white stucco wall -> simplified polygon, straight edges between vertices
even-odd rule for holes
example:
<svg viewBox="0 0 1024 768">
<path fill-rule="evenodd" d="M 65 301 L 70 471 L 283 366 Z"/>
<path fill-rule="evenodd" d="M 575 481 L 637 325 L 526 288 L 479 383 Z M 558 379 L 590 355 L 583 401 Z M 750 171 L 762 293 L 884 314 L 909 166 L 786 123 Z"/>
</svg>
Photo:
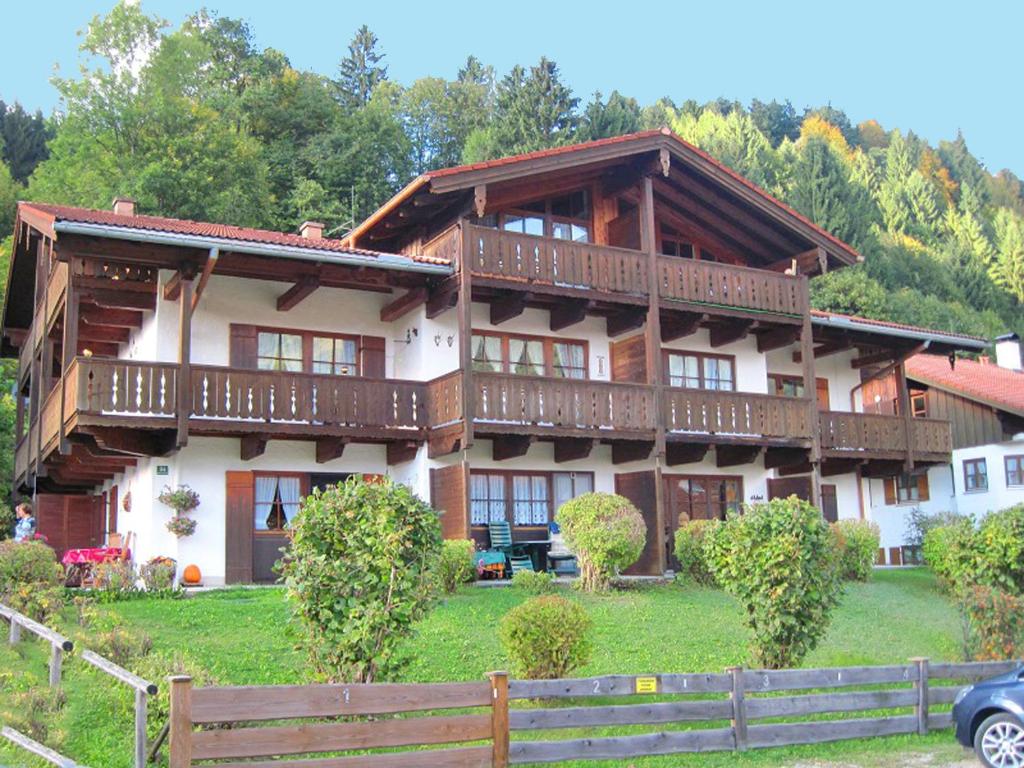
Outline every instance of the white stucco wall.
<svg viewBox="0 0 1024 768">
<path fill-rule="evenodd" d="M 860 382 L 859 371 L 851 367 L 851 362 L 856 353 L 850 350 L 815 359 L 816 377 L 827 379 L 829 391 L 829 410 L 847 412 L 852 410 L 858 412 L 863 410 L 860 390 L 856 390 L 852 409 L 850 393 Z M 793 361 L 793 352 L 800 350 L 798 344 L 772 351 L 764 355 L 767 365 L 767 373 L 799 376 L 803 373 L 801 364 Z"/>
<path fill-rule="evenodd" d="M 1024 502 L 1024 486 L 1007 486 L 1004 457 L 1012 455 L 1024 455 L 1024 435 L 1019 435 L 1016 440 L 970 448 L 957 449 L 953 453 L 952 474 L 956 490 L 957 508 L 960 513 L 980 517 L 989 512 L 996 511 Z M 964 460 L 983 458 L 987 461 L 988 490 L 966 492 L 963 464 Z"/>
</svg>

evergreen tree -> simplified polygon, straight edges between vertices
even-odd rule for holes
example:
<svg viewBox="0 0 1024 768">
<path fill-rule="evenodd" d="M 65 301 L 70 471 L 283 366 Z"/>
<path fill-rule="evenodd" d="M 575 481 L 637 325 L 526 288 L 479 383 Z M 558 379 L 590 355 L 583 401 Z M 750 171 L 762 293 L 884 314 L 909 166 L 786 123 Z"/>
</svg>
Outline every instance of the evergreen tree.
<svg viewBox="0 0 1024 768">
<path fill-rule="evenodd" d="M 517 154 L 570 143 L 575 137 L 578 121 L 575 111 L 579 100 L 572 96 L 571 90 L 561 82 L 557 64 L 543 56 L 538 64 L 527 71 L 520 66 L 516 65 L 497 87 L 494 119 L 490 130 L 491 143 L 487 150 L 494 156 Z"/>
<path fill-rule="evenodd" d="M 841 110 L 834 108 L 830 103 L 821 107 L 805 110 L 804 119 L 812 115 L 819 117 L 825 121 L 839 128 L 847 142 L 851 145 L 859 145 L 859 135 L 856 128 L 851 122 L 846 114 Z"/>
<path fill-rule="evenodd" d="M 767 103 L 754 98 L 750 104 L 749 113 L 757 128 L 769 139 L 773 147 L 778 147 L 785 138 L 794 141 L 799 137 L 801 121 L 790 101 L 780 102 L 773 100 Z"/>
<path fill-rule="evenodd" d="M 994 281 L 1013 296 L 1017 303 L 1024 305 L 1024 218 L 1003 207 L 995 213 L 994 224 L 996 240 L 996 258 L 990 269 Z"/>
<path fill-rule="evenodd" d="M 14 180 L 24 185 L 36 166 L 48 157 L 47 142 L 52 136 L 52 130 L 38 110 L 34 115 L 29 115 L 19 103 L 8 106 L 0 99 L 0 146 L 2 146 L 2 158 Z"/>
<path fill-rule="evenodd" d="M 623 135 L 638 131 L 640 126 L 641 112 L 639 105 L 635 99 L 625 97 L 617 91 L 613 91 L 606 102 L 602 102 L 602 95 L 597 91 L 583 113 L 578 139 L 585 141 Z"/>
<path fill-rule="evenodd" d="M 339 65 L 338 91 L 341 104 L 348 109 L 356 109 L 367 105 L 374 91 L 379 84 L 387 79 L 387 66 L 382 63 L 385 55 L 378 50 L 378 38 L 364 23 L 357 31 L 348 48 L 348 54 L 341 61 Z"/>
<path fill-rule="evenodd" d="M 971 186 L 982 202 L 986 202 L 986 195 L 987 191 L 985 181 L 988 175 L 980 163 L 970 152 L 962 132 L 958 131 L 956 139 L 952 142 L 940 141 L 938 149 L 938 153 L 943 163 L 958 184 Z"/>
</svg>

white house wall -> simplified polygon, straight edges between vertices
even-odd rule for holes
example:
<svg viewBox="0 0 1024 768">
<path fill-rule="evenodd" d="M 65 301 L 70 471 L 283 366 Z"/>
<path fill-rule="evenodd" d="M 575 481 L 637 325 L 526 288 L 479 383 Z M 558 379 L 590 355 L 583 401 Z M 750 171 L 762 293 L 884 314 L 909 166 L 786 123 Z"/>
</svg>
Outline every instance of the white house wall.
<svg viewBox="0 0 1024 768">
<path fill-rule="evenodd" d="M 970 448 L 956 449 L 953 453 L 952 475 L 956 490 L 957 508 L 961 514 L 971 515 L 978 518 L 992 511 L 997 511 L 1018 504 L 1024 503 L 1024 486 L 1007 486 L 1004 460 L 1006 456 L 1024 454 L 1024 435 L 1020 435 L 1020 439 Z M 967 460 L 985 458 L 988 478 L 988 489 L 984 491 L 975 491 L 967 492 L 965 488 L 963 462 Z"/>
</svg>

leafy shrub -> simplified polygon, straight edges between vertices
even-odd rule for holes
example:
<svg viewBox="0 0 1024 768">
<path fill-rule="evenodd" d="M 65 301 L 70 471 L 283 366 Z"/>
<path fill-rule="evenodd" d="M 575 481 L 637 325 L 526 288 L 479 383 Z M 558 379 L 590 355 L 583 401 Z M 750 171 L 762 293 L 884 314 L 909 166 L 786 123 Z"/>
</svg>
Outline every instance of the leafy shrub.
<svg viewBox="0 0 1024 768">
<path fill-rule="evenodd" d="M 41 541 L 15 542 L 11 540 L 0 541 L 0 602 L 42 623 L 64 605 L 63 570 L 56 558 L 54 550 Z"/>
<path fill-rule="evenodd" d="M 111 629 L 91 634 L 87 641 L 88 647 L 95 652 L 121 666 L 127 667 L 134 661 L 149 654 L 152 649 L 152 640 L 149 635 L 142 631 L 123 626 L 118 626 Z"/>
<path fill-rule="evenodd" d="M 513 573 L 512 584 L 513 587 L 527 594 L 534 595 L 546 594 L 552 592 L 555 587 L 553 574 L 549 572 L 520 570 Z"/>
<path fill-rule="evenodd" d="M 0 540 L 9 539 L 12 535 L 14 526 L 16 522 L 16 516 L 12 507 L 5 503 L 0 503 Z"/>
<path fill-rule="evenodd" d="M 52 743 L 50 730 L 57 712 L 66 704 L 66 697 L 62 690 L 55 691 L 45 687 L 37 687 L 15 692 L 6 697 L 6 705 L 0 714 L 5 724 L 37 741 L 44 743 Z"/>
<path fill-rule="evenodd" d="M 975 569 L 974 556 L 974 528 L 971 518 L 961 517 L 952 522 L 929 529 L 923 538 L 923 554 L 925 562 L 936 574 L 947 588 L 955 590 L 961 585 L 969 584 Z"/>
<path fill-rule="evenodd" d="M 394 673 L 400 663 L 395 649 L 428 608 L 436 583 L 435 569 L 442 550 L 438 514 L 403 485 L 387 480 L 370 482 L 355 477 L 306 497 L 293 522 L 290 554 L 279 564 L 296 617 L 303 630 L 302 641 L 316 675 L 331 682 L 373 682 Z"/>
<path fill-rule="evenodd" d="M 907 545 L 918 548 L 923 547 L 925 538 L 928 532 L 938 527 L 955 523 L 966 518 L 958 513 L 947 511 L 941 511 L 933 513 L 925 513 L 918 507 L 914 507 L 909 511 L 905 536 Z"/>
<path fill-rule="evenodd" d="M 567 545 L 576 555 L 580 570 L 579 588 L 593 592 L 607 589 L 612 577 L 631 565 L 641 556 L 646 540 L 646 526 L 640 513 L 625 497 L 604 493 L 587 493 L 567 502 L 557 511 L 556 518 Z"/>
<path fill-rule="evenodd" d="M 675 534 L 675 555 L 680 564 L 680 575 L 702 585 L 711 585 L 715 583 L 715 577 L 706 550 L 706 544 L 710 532 L 719 524 L 718 520 L 681 520 Z"/>
<path fill-rule="evenodd" d="M 989 585 L 1016 595 L 1024 594 L 1024 503 L 986 515 L 981 521 L 975 536 L 974 550 L 977 569 L 973 581 L 977 583 Z"/>
<path fill-rule="evenodd" d="M 872 521 L 856 519 L 844 519 L 834 523 L 832 527 L 838 549 L 840 573 L 843 579 L 855 581 L 867 581 L 872 572 L 880 542 L 880 531 L 878 525 Z"/>
<path fill-rule="evenodd" d="M 137 591 L 137 578 L 133 564 L 129 560 L 113 559 L 96 564 L 93 570 L 94 589 L 105 594 L 100 599 L 115 600 Z"/>
<path fill-rule="evenodd" d="M 965 624 L 965 656 L 981 661 L 1015 659 L 1024 654 L 1024 600 L 999 589 L 986 586 L 974 586 L 965 590 L 961 599 L 961 608 Z"/>
<path fill-rule="evenodd" d="M 146 592 L 152 595 L 164 594 L 175 590 L 176 563 L 173 559 L 162 557 L 155 557 L 139 568 L 139 575 L 144 585 Z"/>
<path fill-rule="evenodd" d="M 588 661 L 592 645 L 588 636 L 592 623 L 585 611 L 578 603 L 560 596 L 548 595 L 532 598 L 509 611 L 499 625 L 499 635 L 505 650 L 512 662 L 516 674 L 524 678 L 537 679 L 556 679 L 564 677 Z"/>
<path fill-rule="evenodd" d="M 708 550 L 717 581 L 739 600 L 747 615 L 747 623 L 753 633 L 752 652 L 756 662 L 769 668 L 795 666 L 818 642 L 827 630 L 831 612 L 838 602 L 841 590 L 836 548 L 828 525 L 814 506 L 793 496 L 750 506 L 743 516 L 732 516 L 709 535 Z"/>
<path fill-rule="evenodd" d="M 445 540 L 442 544 L 442 548 L 438 566 L 438 582 L 442 591 L 449 594 L 455 592 L 459 585 L 474 581 L 476 574 L 473 558 L 475 547 L 474 541 L 469 540 Z"/>
</svg>

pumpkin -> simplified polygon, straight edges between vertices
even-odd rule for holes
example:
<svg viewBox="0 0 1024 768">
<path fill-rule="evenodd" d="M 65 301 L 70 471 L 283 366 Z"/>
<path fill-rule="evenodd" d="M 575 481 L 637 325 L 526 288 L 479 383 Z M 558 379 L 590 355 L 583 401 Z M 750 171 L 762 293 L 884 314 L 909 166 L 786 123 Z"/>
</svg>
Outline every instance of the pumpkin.
<svg viewBox="0 0 1024 768">
<path fill-rule="evenodd" d="M 198 585 L 201 581 L 201 572 L 198 566 L 194 564 L 190 564 L 183 570 L 183 583 L 190 585 Z"/>
</svg>

